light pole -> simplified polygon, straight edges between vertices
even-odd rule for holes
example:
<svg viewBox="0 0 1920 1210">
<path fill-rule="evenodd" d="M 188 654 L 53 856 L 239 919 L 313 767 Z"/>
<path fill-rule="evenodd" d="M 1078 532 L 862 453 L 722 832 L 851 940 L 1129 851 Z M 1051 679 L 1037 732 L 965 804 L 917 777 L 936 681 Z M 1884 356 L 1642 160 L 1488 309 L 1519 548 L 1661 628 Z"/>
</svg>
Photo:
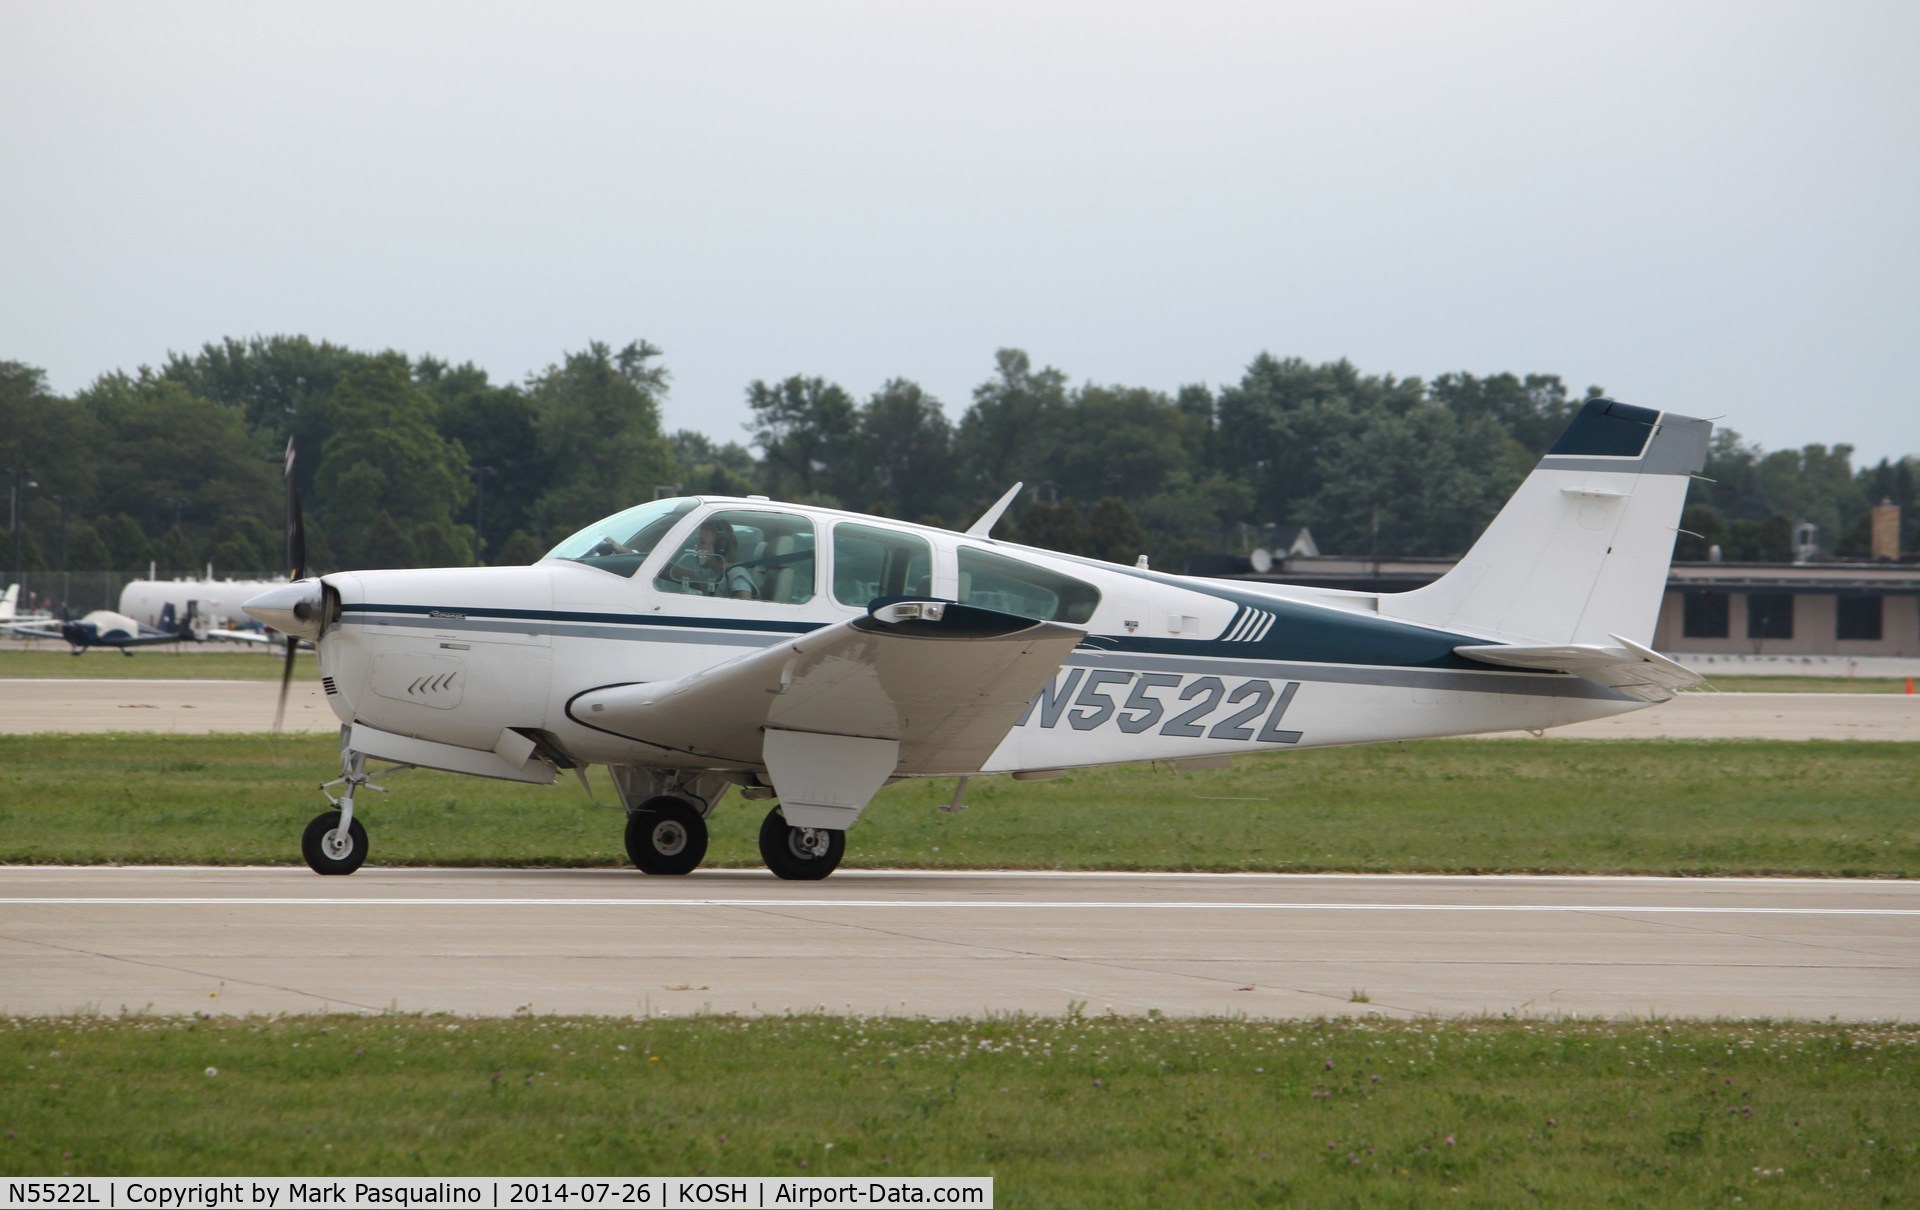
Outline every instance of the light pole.
<svg viewBox="0 0 1920 1210">
<path fill-rule="evenodd" d="M 61 616 L 65 618 L 70 596 L 70 579 L 68 573 L 68 510 L 75 497 L 66 493 L 51 497 L 60 505 L 60 520 L 59 569 L 61 576 L 60 596 Z"/>
<path fill-rule="evenodd" d="M 489 466 L 468 466 L 464 469 L 475 481 L 475 538 L 474 561 L 476 566 L 482 564 L 482 554 L 484 549 L 483 516 L 484 484 L 487 478 L 495 476 L 499 473 L 496 468 Z"/>
<path fill-rule="evenodd" d="M 20 522 L 21 491 L 39 486 L 32 478 L 33 470 L 28 467 L 8 467 L 8 472 L 11 478 L 10 505 L 10 527 L 13 537 L 13 552 L 12 569 L 16 583 L 23 572 L 22 563 L 22 538 Z"/>
<path fill-rule="evenodd" d="M 175 496 L 162 497 L 161 503 L 172 506 L 173 514 L 173 530 L 178 531 L 180 527 L 182 508 L 191 502 L 190 498 Z M 171 570 L 169 574 L 179 575 L 181 569 L 177 568 Z M 191 557 L 189 557 L 187 572 L 191 576 Z"/>
</svg>

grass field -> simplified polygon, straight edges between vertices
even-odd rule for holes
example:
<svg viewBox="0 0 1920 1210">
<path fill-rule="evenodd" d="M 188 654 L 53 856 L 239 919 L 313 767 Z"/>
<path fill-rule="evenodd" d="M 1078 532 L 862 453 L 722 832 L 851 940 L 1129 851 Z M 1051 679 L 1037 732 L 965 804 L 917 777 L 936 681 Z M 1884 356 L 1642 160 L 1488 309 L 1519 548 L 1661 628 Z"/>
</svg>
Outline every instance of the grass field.
<svg viewBox="0 0 1920 1210">
<path fill-rule="evenodd" d="M 0 650 L 0 680 L 43 678 L 162 679 L 278 679 L 283 673 L 284 649 L 224 646 L 170 645 L 135 650 L 131 655 L 95 648 L 75 658 L 63 643 L 51 641 L 34 649 Z M 311 652 L 302 651 L 296 661 L 295 674 L 298 679 L 318 680 L 317 661 Z"/>
<path fill-rule="evenodd" d="M 1832 693 L 1855 694 L 1902 694 L 1906 690 L 1905 678 L 1862 678 L 1798 676 L 1710 676 L 1705 690 L 1729 693 Z"/>
<path fill-rule="evenodd" d="M 1452 741 L 1317 750 L 1242 759 L 1233 769 L 1175 774 L 1154 766 L 1085 771 L 1040 784 L 983 778 L 969 789 L 970 811 L 951 816 L 934 809 L 952 795 L 952 780 L 905 783 L 883 791 L 849 838 L 848 867 L 1280 871 L 1576 872 L 1920 877 L 1920 745 L 1852 742 L 1682 741 Z M 0 862 L 297 863 L 298 831 L 326 804 L 313 788 L 338 770 L 333 737 L 111 735 L 0 737 L 8 790 L 0 799 Z M 624 866 L 621 810 L 602 772 L 595 770 L 596 804 L 571 780 L 540 788 L 414 770 L 391 777 L 389 794 L 361 797 L 374 865 Z M 715 820 L 709 865 L 758 866 L 754 838 L 764 807 L 729 797 Z"/>
<path fill-rule="evenodd" d="M 1904 1205 L 1920 1202 L 1914 1089 L 1920 1086 L 1920 1027 L 1584 1022 L 1178 1021 L 1070 1017 L 935 1022 L 870 1019 L 293 1018 L 269 1020 L 60 1019 L 0 1021 L 0 1169 L 10 1174 L 327 1175 L 991 1175 L 998 1206 L 1435 1204 Z"/>
</svg>

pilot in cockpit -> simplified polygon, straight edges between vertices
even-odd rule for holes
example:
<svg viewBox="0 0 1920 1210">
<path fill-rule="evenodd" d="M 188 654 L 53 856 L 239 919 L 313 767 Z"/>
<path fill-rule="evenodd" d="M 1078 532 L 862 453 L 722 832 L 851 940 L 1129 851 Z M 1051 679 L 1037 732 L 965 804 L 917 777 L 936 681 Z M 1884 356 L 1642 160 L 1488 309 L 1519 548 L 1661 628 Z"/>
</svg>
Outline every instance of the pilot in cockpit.
<svg viewBox="0 0 1920 1210">
<path fill-rule="evenodd" d="M 733 526 L 718 518 L 710 518 L 699 527 L 690 546 L 671 562 L 664 573 L 664 578 L 684 584 L 687 591 L 713 596 L 723 596 L 735 599 L 755 599 L 758 594 L 752 570 L 735 564 L 736 544 Z"/>
</svg>

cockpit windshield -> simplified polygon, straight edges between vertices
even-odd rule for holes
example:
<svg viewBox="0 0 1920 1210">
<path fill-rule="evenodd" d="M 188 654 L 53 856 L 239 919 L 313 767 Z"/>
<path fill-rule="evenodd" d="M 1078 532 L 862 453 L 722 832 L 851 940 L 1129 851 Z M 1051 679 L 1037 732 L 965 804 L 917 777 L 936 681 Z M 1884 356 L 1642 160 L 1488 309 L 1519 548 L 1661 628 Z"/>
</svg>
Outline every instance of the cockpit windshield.
<svg viewBox="0 0 1920 1210">
<path fill-rule="evenodd" d="M 700 503 L 694 498 L 677 497 L 657 500 L 622 511 L 581 529 L 548 552 L 545 558 L 572 560 L 625 577 L 632 577 L 649 554 L 680 518 Z"/>
</svg>

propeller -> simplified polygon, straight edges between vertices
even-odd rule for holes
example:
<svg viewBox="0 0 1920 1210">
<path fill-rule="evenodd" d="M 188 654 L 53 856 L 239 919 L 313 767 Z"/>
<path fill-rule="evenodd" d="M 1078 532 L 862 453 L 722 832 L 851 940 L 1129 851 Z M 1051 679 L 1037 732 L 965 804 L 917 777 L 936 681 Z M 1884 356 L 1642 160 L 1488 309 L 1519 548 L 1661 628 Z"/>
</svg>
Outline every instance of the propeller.
<svg viewBox="0 0 1920 1210">
<path fill-rule="evenodd" d="M 284 465 L 287 505 L 287 559 L 290 570 L 289 582 L 296 582 L 304 578 L 306 553 L 304 525 L 297 484 L 295 449 L 294 439 L 290 436 L 286 448 Z M 281 730 L 296 657 L 298 638 L 290 631 L 286 637 L 285 659 L 273 731 L 278 734 Z M 296 615 L 301 610 L 295 605 Z"/>
</svg>

